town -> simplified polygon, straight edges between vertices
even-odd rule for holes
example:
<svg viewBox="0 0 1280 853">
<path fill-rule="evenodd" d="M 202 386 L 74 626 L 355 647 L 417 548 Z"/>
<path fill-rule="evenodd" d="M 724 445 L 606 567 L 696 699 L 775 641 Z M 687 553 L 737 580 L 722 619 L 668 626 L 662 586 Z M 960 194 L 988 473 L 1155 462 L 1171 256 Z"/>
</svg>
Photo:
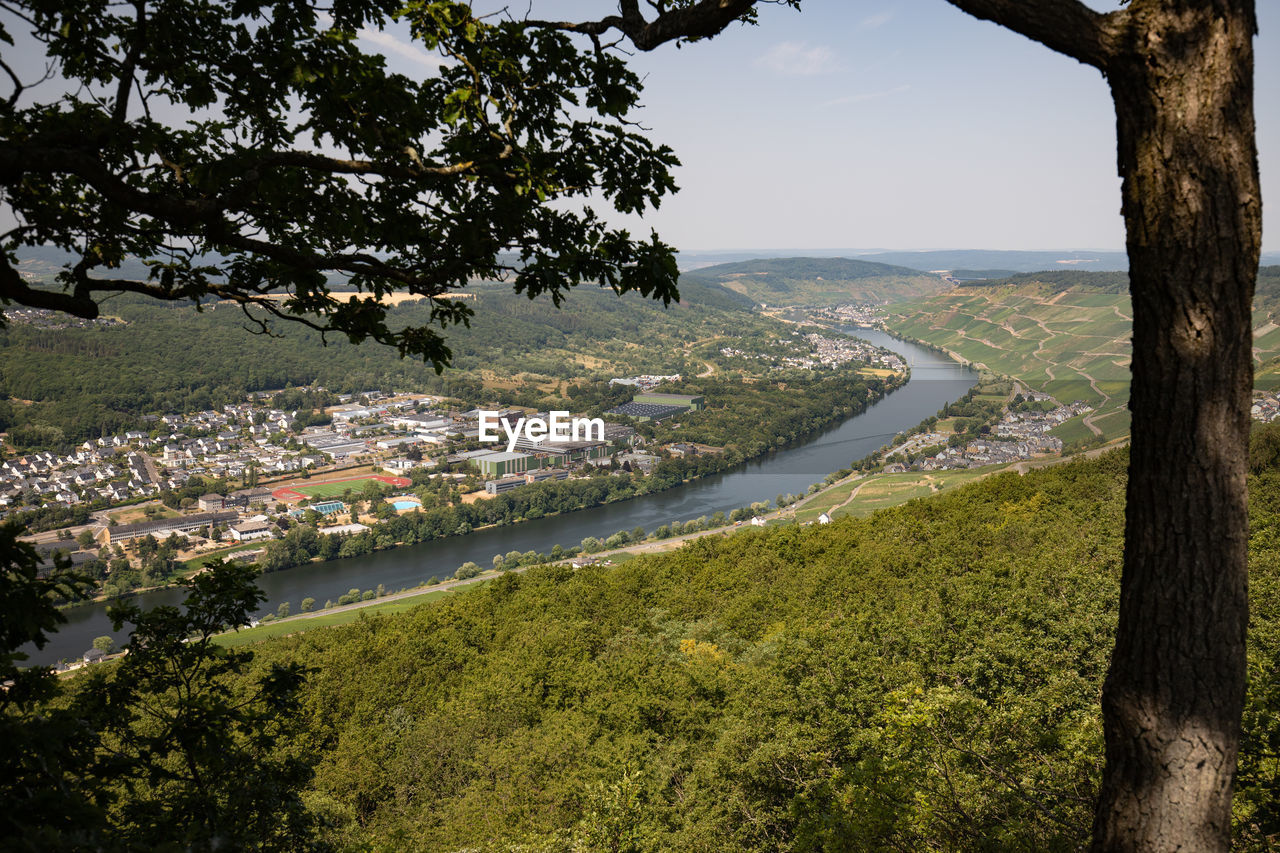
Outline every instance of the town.
<svg viewBox="0 0 1280 853">
<path fill-rule="evenodd" d="M 877 327 L 882 320 L 884 311 L 882 307 L 866 304 L 844 304 L 828 307 L 809 308 L 806 312 L 809 318 L 815 321 L 862 327 Z"/>
<path fill-rule="evenodd" d="M 288 392 L 258 392 L 219 410 L 147 417 L 152 428 L 89 440 L 68 453 L 36 452 L 0 460 L 0 517 L 19 514 L 30 526 L 46 532 L 29 537 L 46 558 L 57 551 L 77 565 L 90 565 L 107 595 L 162 582 L 181 561 L 232 551 L 237 558 L 256 559 L 263 554 L 249 543 L 278 538 L 300 523 L 329 536 L 351 537 L 390 517 L 424 508 L 410 487 L 439 482 L 444 505 L 485 500 L 529 484 L 614 473 L 651 473 L 662 459 L 717 452 L 716 448 L 675 443 L 650 446 L 631 424 L 666 420 L 704 407 L 702 396 L 637 391 L 630 402 L 609 410 L 610 422 L 595 418 L 588 436 L 521 435 L 497 445 L 483 443 L 482 419 L 513 435 L 521 423 L 549 416 L 516 409 L 458 411 L 429 395 L 375 391 L 333 396 L 316 387 L 307 393 L 338 400 L 321 410 L 280 408 L 274 401 Z M 165 571 L 152 571 L 156 549 L 168 563 Z M 621 384 L 644 388 L 643 378 L 622 377 Z"/>
<path fill-rule="evenodd" d="M 897 372 L 905 369 L 905 364 L 898 355 L 860 339 L 843 337 L 837 338 L 817 333 L 808 333 L 803 336 L 808 352 L 802 355 L 787 355 L 779 358 L 764 354 L 748 352 L 736 347 L 722 347 L 719 352 L 724 356 L 773 361 L 776 367 L 810 369 L 821 367 L 836 367 L 855 361 L 863 362 L 873 367 Z M 779 343 L 790 344 L 792 340 L 784 339 Z"/>
<path fill-rule="evenodd" d="M 1024 411 L 1005 410 L 1000 420 L 983 436 L 965 442 L 956 435 L 930 431 L 918 434 L 884 452 L 886 472 L 955 470 L 1014 462 L 1062 453 L 1063 441 L 1048 432 L 1070 419 L 1093 411 L 1092 407 L 1080 401 L 1065 405 L 1057 404 L 1050 395 L 1034 391 L 1024 391 L 1021 396 L 1028 402 L 1040 406 Z"/>
<path fill-rule="evenodd" d="M 633 450 L 638 438 L 634 427 L 613 421 L 581 440 L 556 441 L 523 435 L 512 441 L 513 449 L 481 447 L 481 415 L 511 430 L 522 420 L 546 419 L 548 413 L 529 413 L 519 410 L 453 412 L 439 407 L 439 397 L 370 391 L 339 398 L 348 401 L 324 410 L 324 425 L 302 425 L 298 412 L 271 407 L 270 392 L 256 393 L 244 402 L 186 415 L 152 416 L 153 429 L 88 440 L 70 453 L 36 452 L 0 461 L 0 518 L 16 509 L 54 505 L 104 508 L 178 492 L 193 480 L 240 481 L 250 488 L 267 479 L 373 464 L 393 472 L 464 462 L 470 463 L 482 480 L 506 479 L 530 471 L 608 465 L 615 459 L 647 466 L 657 456 Z M 702 408 L 701 396 L 640 393 L 631 402 L 610 412 L 644 421 Z"/>
<path fill-rule="evenodd" d="M 1255 391 L 1254 398 L 1251 409 L 1251 418 L 1264 423 L 1270 423 L 1280 418 L 1280 398 L 1274 390 L 1270 391 Z"/>
</svg>

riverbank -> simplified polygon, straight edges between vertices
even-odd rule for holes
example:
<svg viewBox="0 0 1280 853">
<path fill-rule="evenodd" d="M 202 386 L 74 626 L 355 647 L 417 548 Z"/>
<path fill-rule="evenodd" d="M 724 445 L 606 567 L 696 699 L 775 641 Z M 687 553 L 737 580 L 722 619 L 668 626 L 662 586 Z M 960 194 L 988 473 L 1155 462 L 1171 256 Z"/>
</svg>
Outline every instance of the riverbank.
<svg viewBox="0 0 1280 853">
<path fill-rule="evenodd" d="M 822 513 L 860 517 L 919 498 L 981 480 L 1003 472 L 1023 473 L 1079 459 L 1091 458 L 1125 445 L 1128 440 L 1121 440 L 1104 447 L 1070 455 L 962 471 L 925 473 L 924 479 L 935 481 L 937 488 L 901 487 L 922 476 L 919 471 L 911 475 L 878 473 L 869 475 L 855 474 L 838 481 L 790 506 L 759 516 L 770 526 L 781 524 L 813 525 Z M 228 647 L 235 647 L 324 627 L 336 627 L 376 613 L 401 612 L 444 597 L 461 589 L 486 583 L 507 572 L 487 571 L 476 577 L 391 593 L 379 598 L 291 616 L 219 635 L 217 642 Z M 586 558 L 607 565 L 637 556 L 676 551 L 695 540 L 711 536 L 724 536 L 759 529 L 751 525 L 739 523 L 552 562 L 543 565 L 567 564 Z M 508 570 L 514 573 L 523 573 L 533 566 Z"/>
<path fill-rule="evenodd" d="M 316 519 L 299 525 L 287 520 L 288 530 L 273 537 L 243 545 L 179 553 L 173 572 L 154 571 L 142 577 L 162 582 L 129 590 L 139 578 L 127 573 L 119 584 L 98 565 L 95 574 L 103 585 L 90 600 L 69 606 L 96 605 L 119 597 L 178 587 L 210 559 L 231 558 L 237 549 L 261 550 L 252 560 L 267 574 L 348 558 L 354 558 L 510 527 L 677 489 L 706 478 L 725 474 L 770 453 L 811 440 L 813 436 L 866 411 L 910 382 L 909 370 L 884 378 L 867 379 L 855 371 L 819 372 L 804 381 L 791 382 L 786 389 L 754 388 L 731 393 L 723 388 L 705 390 L 710 399 L 719 399 L 722 407 L 702 413 L 707 418 L 670 429 L 652 441 L 658 444 L 674 443 L 682 449 L 660 458 L 643 472 L 626 469 L 518 487 L 484 501 L 455 500 L 434 506 L 431 496 L 419 489 L 425 508 L 384 517 L 372 510 L 350 519 L 364 527 L 343 526 L 333 534 Z M 699 431 L 716 436 L 715 448 L 700 444 Z M 767 412 L 756 418 L 749 414 L 757 409 Z M 690 444 L 703 452 L 687 451 Z"/>
<path fill-rule="evenodd" d="M 810 486 L 824 483 L 830 472 L 844 470 L 965 394 L 978 379 L 977 374 L 953 363 L 944 363 L 931 353 L 874 330 L 858 330 L 857 335 L 898 353 L 913 364 L 910 381 L 858 414 L 781 449 L 770 452 L 727 471 L 633 499 L 448 538 L 266 574 L 257 581 L 268 597 L 261 613 L 274 613 L 285 602 L 296 615 L 304 598 L 336 600 L 353 588 L 416 589 L 432 576 L 447 578 L 466 561 L 489 567 L 494 556 L 516 552 L 550 553 L 554 545 L 572 546 L 587 538 L 605 538 L 618 531 L 641 527 L 647 531 L 767 500 L 778 494 L 807 494 Z M 78 659 L 98 636 L 111 635 L 119 646 L 127 642 L 127 631 L 115 632 L 102 604 L 66 610 L 67 621 L 42 650 L 28 649 L 32 664 L 54 664 L 60 659 Z M 141 608 L 179 604 L 183 590 L 165 589 L 134 598 Z"/>
</svg>

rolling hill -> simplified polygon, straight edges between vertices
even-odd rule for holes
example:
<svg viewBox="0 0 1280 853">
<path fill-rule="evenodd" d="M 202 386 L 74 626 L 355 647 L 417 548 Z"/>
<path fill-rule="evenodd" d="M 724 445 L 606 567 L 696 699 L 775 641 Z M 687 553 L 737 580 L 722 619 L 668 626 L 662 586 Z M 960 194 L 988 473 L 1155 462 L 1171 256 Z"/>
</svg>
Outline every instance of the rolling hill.
<svg viewBox="0 0 1280 853">
<path fill-rule="evenodd" d="M 1095 406 L 1096 411 L 1067 422 L 1054 432 L 1070 444 L 1127 435 L 1132 313 L 1125 274 L 1053 270 L 1045 273 L 1022 274 L 995 282 L 976 282 L 926 299 L 894 307 L 885 321 L 888 330 L 936 346 L 969 362 L 1014 377 L 1065 402 L 1083 400 Z M 1269 366 L 1259 374 L 1261 388 L 1280 383 L 1280 362 L 1272 362 L 1280 353 L 1280 325 L 1274 316 L 1280 307 L 1280 266 L 1260 269 L 1254 319 L 1256 363 Z"/>
<path fill-rule="evenodd" d="M 681 277 L 682 293 L 689 282 L 716 286 L 748 298 L 754 303 L 775 306 L 861 303 L 884 304 L 925 297 L 946 289 L 948 285 L 937 276 L 904 267 L 846 258 L 815 258 L 797 257 L 759 259 L 717 265 L 683 273 Z"/>
</svg>

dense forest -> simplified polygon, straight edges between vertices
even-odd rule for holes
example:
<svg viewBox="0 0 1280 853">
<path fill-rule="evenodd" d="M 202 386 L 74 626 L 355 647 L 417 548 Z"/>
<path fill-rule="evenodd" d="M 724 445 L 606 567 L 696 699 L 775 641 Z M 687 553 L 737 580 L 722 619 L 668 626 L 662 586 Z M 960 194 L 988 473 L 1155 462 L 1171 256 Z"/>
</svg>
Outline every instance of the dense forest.
<svg viewBox="0 0 1280 853">
<path fill-rule="evenodd" d="M 287 726 L 257 755 L 267 768 L 306 762 L 314 774 L 301 796 L 317 839 L 344 848 L 511 850 L 1075 850 L 1087 839 L 1101 763 L 1098 699 L 1112 641 L 1121 557 L 1126 452 L 1019 475 L 1010 473 L 874 515 L 805 529 L 790 527 L 705 539 L 670 555 L 636 558 L 614 568 L 539 566 L 414 610 L 264 643 L 226 690 L 236 697 L 296 662 L 312 669 L 295 697 L 302 726 Z M 1280 780 L 1273 747 L 1280 736 L 1280 697 L 1273 676 L 1280 660 L 1280 426 L 1255 434 L 1251 478 L 1251 684 L 1235 810 L 1239 849 L 1264 851 L 1280 829 Z M 130 796 L 155 794 L 143 785 Z"/>
</svg>

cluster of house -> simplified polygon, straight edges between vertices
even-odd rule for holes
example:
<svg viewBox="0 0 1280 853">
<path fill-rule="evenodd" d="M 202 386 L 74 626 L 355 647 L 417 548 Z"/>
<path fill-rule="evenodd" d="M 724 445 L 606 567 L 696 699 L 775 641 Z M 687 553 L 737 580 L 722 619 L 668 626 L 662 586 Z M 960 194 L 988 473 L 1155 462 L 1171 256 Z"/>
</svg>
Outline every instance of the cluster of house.
<svg viewBox="0 0 1280 853">
<path fill-rule="evenodd" d="M 146 434 L 132 431 L 126 435 L 88 442 L 72 453 L 62 456 L 49 452 L 38 452 L 0 462 L 0 517 L 17 505 L 39 506 L 46 504 L 71 505 L 99 500 L 115 502 L 156 494 L 169 483 L 157 474 L 144 455 L 134 448 L 147 442 Z"/>
<path fill-rule="evenodd" d="M 917 470 L 951 470 L 1012 462 L 1062 452 L 1062 440 L 1049 434 L 1050 430 L 1072 418 L 1092 411 L 1092 407 L 1080 400 L 1045 411 L 1007 411 L 1001 421 L 994 427 L 990 436 L 976 439 L 957 447 L 945 447 L 938 452 L 914 462 L 910 467 Z M 887 455 L 916 453 L 928 447 L 946 444 L 951 436 L 940 433 L 925 433 L 911 438 L 903 444 L 891 450 Z M 1031 391 L 1026 398 L 1035 401 L 1052 399 L 1047 395 Z M 890 472 L 906 471 L 905 463 L 893 463 L 884 469 Z"/>
<path fill-rule="evenodd" d="M 1045 435 L 1052 429 L 1073 418 L 1093 411 L 1093 406 L 1078 400 L 1066 405 L 1061 405 L 1044 412 L 1028 411 L 1021 412 L 1007 411 L 1001 422 L 995 426 L 994 431 L 997 436 L 1012 438 L 1036 437 Z M 1026 400 L 1043 402 L 1053 400 L 1049 395 L 1034 391 L 1026 393 Z"/>
<path fill-rule="evenodd" d="M 814 319 L 830 321 L 842 325 L 850 325 L 864 327 L 871 327 L 876 325 L 882 317 L 883 311 L 878 307 L 866 304 L 846 304 L 829 307 L 813 309 L 809 312 Z"/>
<path fill-rule="evenodd" d="M 1251 411 L 1251 419 L 1269 423 L 1275 421 L 1280 415 L 1280 401 L 1275 392 L 1269 391 L 1265 392 L 1257 392 L 1252 404 Z"/>
<path fill-rule="evenodd" d="M 834 338 L 816 333 L 804 335 L 805 345 L 805 354 L 785 356 L 776 362 L 780 367 L 810 369 L 818 367 L 834 367 L 853 362 L 899 371 L 906 367 L 900 356 L 860 339 Z M 734 347 L 722 347 L 720 353 L 725 356 L 767 360 L 775 357 L 757 353 L 753 354 Z M 783 340 L 779 343 L 790 344 L 791 340 Z"/>
<path fill-rule="evenodd" d="M 261 407 L 251 402 L 227 405 L 220 411 L 209 410 L 187 415 L 166 415 L 159 418 L 160 424 L 171 431 L 154 456 L 169 478 L 181 483 L 196 475 L 212 478 L 244 478 L 252 469 L 261 477 L 294 472 L 323 462 L 323 457 L 282 446 L 272 437 L 290 433 L 296 425 L 297 412 Z"/>
<path fill-rule="evenodd" d="M 64 313 L 43 309 L 6 306 L 3 315 L 6 322 L 35 326 L 52 330 L 71 328 L 86 328 L 94 326 L 103 327 L 128 325 L 122 320 L 105 316 L 92 319 L 74 317 Z"/>
<path fill-rule="evenodd" d="M 139 430 L 88 440 L 71 453 L 38 452 L 0 462 L 0 517 L 17 506 L 72 505 L 100 502 L 114 504 L 158 495 L 161 491 L 181 489 L 194 475 L 211 478 L 243 478 L 253 469 L 259 477 L 294 472 L 326 462 L 325 454 L 281 446 L 271 437 L 289 433 L 295 427 L 297 414 L 265 406 L 257 393 L 246 402 L 184 415 L 146 416 L 149 432 Z"/>
<path fill-rule="evenodd" d="M 950 470 L 1008 463 L 1062 452 L 1062 440 L 1052 436 L 1032 436 L 1016 440 L 1002 440 L 986 438 L 973 440 L 961 447 L 948 447 L 931 457 L 918 461 L 913 467 L 922 470 Z M 894 466 L 888 466 L 885 470 L 889 470 Z M 898 471 L 906 468 L 899 466 Z"/>
<path fill-rule="evenodd" d="M 632 377 L 611 378 L 609 385 L 621 385 L 632 386 L 642 391 L 648 391 L 665 382 L 674 382 L 682 380 L 681 374 L 665 375 L 657 375 L 644 374 Z"/>
<path fill-rule="evenodd" d="M 831 367 L 855 361 L 896 371 L 905 369 L 905 362 L 896 354 L 863 340 L 843 338 L 831 338 L 815 333 L 810 333 L 804 336 L 813 349 L 813 357 L 786 360 L 789 366 L 810 367 L 819 365 Z"/>
</svg>

